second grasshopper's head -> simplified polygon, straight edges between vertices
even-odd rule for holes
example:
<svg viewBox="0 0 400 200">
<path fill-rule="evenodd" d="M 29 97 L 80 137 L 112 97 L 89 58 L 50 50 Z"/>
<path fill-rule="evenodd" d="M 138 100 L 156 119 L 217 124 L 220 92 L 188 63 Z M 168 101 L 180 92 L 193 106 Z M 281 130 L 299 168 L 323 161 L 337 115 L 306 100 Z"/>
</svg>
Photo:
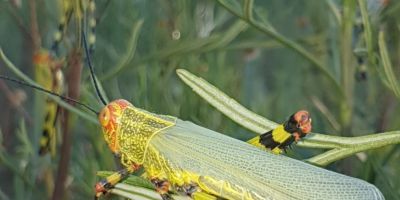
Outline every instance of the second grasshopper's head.
<svg viewBox="0 0 400 200">
<path fill-rule="evenodd" d="M 302 137 L 311 132 L 312 126 L 311 121 L 312 123 L 311 117 L 308 111 L 302 110 L 300 110 L 290 116 L 289 120 L 285 122 L 285 130 L 295 135 L 297 141 Z"/>
<path fill-rule="evenodd" d="M 297 112 L 293 115 L 293 117 L 297 124 L 296 125 L 296 126 L 300 131 L 302 134 L 306 134 L 310 132 L 311 132 L 312 126 L 311 124 L 312 120 L 310 115 L 307 111 L 303 110 L 301 110 Z"/>
<path fill-rule="evenodd" d="M 117 153 L 119 149 L 118 145 L 117 136 L 118 127 L 120 124 L 121 117 L 123 112 L 125 108 L 126 108 L 133 105 L 127 101 L 122 99 L 118 99 L 118 100 L 113 101 L 105 106 L 100 113 L 98 117 L 98 118 L 103 130 L 104 137 L 112 152 Z"/>
</svg>

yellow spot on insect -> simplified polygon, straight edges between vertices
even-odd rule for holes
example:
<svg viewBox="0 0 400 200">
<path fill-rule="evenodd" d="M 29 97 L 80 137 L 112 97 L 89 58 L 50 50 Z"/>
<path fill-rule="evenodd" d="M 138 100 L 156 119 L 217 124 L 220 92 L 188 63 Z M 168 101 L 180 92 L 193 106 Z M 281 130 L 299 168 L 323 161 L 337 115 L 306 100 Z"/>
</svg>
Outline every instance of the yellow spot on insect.
<svg viewBox="0 0 400 200">
<path fill-rule="evenodd" d="M 280 125 L 274 129 L 272 133 L 273 140 L 278 142 L 281 143 L 282 143 L 288 139 L 291 135 L 289 134 L 284 130 L 284 126 L 282 125 Z"/>
</svg>

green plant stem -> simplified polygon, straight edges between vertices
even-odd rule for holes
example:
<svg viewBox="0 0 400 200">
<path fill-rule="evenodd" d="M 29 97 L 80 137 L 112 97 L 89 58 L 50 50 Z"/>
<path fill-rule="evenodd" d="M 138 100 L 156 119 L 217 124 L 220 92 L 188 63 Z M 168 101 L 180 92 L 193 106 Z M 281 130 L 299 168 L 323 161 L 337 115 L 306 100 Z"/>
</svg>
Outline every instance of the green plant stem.
<svg viewBox="0 0 400 200">
<path fill-rule="evenodd" d="M 249 20 L 253 20 L 253 8 L 254 0 L 245 0 L 244 3 L 243 11 L 244 15 L 245 18 Z"/>
<path fill-rule="evenodd" d="M 379 39 L 378 41 L 381 58 L 385 76 L 388 83 L 389 88 L 390 88 L 398 99 L 400 99 L 400 88 L 390 60 L 385 41 L 385 36 L 383 31 L 380 31 L 379 34 Z"/>
<path fill-rule="evenodd" d="M 127 66 L 133 58 L 134 57 L 137 45 L 137 42 L 140 31 L 143 24 L 143 20 L 139 20 L 138 22 L 134 24 L 131 31 L 132 33 L 130 38 L 128 42 L 128 49 L 125 54 L 121 58 L 119 63 L 114 67 L 110 68 L 109 72 L 100 79 L 104 81 L 116 76 L 119 72 Z"/>
<path fill-rule="evenodd" d="M 358 0 L 358 3 L 360 8 L 361 14 L 364 30 L 364 36 L 365 44 L 367 48 L 367 51 L 370 65 L 371 64 L 376 65 L 376 61 L 375 57 L 373 41 L 372 34 L 372 30 L 370 22 L 367 8 L 366 3 L 366 1 L 362 0 Z"/>
<path fill-rule="evenodd" d="M 110 191 L 113 195 L 114 194 L 127 198 L 131 199 L 160 200 L 161 198 L 159 193 L 158 193 L 154 190 L 147 189 L 140 187 L 130 185 L 122 183 L 120 183 L 114 186 L 116 187 Z M 176 195 L 172 195 L 173 199 L 178 200 L 190 200 L 191 198 L 187 196 Z"/>
<path fill-rule="evenodd" d="M 342 17 L 341 19 L 340 11 L 335 4 L 336 3 L 332 0 L 327 0 L 326 2 L 328 5 L 333 14 L 334 17 L 338 25 L 339 23 L 339 26 L 342 22 Z"/>
<path fill-rule="evenodd" d="M 312 148 L 331 149 L 324 153 L 308 159 L 307 161 L 316 165 L 324 166 L 328 164 L 359 152 L 374 149 L 392 144 L 400 144 L 400 131 L 395 131 L 393 132 L 389 132 L 356 137 L 343 137 L 324 134 L 313 133 L 306 137 L 298 143 L 298 146 Z M 203 79 L 198 77 L 183 69 L 178 69 L 177 73 L 183 82 L 193 89 L 193 91 L 203 98 L 218 110 L 237 123 L 250 130 L 260 134 L 264 133 L 276 127 L 278 124 L 252 112 L 231 98 Z"/>
<path fill-rule="evenodd" d="M 52 197 L 52 200 L 63 199 L 66 192 L 65 184 L 67 179 L 71 154 L 72 141 L 72 137 L 71 126 L 70 121 L 72 121 L 72 117 L 70 112 L 65 109 L 62 113 L 63 117 L 62 128 L 62 142 L 58 167 L 55 185 Z M 67 77 L 66 82 L 68 86 L 67 96 L 74 99 L 78 99 L 80 95 L 80 87 L 82 68 L 83 68 L 82 61 L 82 54 L 80 48 L 75 48 L 70 51 L 68 62 L 69 68 Z"/>
<path fill-rule="evenodd" d="M 357 153 L 378 148 L 394 144 L 400 144 L 400 131 L 395 131 L 391 132 L 387 132 L 378 134 L 372 134 L 364 136 L 354 137 L 347 137 L 349 138 L 342 137 L 338 138 L 337 144 L 331 143 L 336 146 L 338 147 L 318 155 L 306 160 L 311 163 L 322 166 L 325 166 L 335 161 L 348 157 Z M 323 144 L 324 142 L 320 143 Z"/>
<path fill-rule="evenodd" d="M 341 59 L 341 88 L 343 89 L 345 96 L 340 103 L 340 120 L 342 127 L 342 132 L 346 133 L 351 134 L 351 130 L 352 108 L 353 96 L 355 63 L 354 62 L 352 49 L 353 25 L 354 17 L 355 13 L 356 5 L 355 1 L 351 0 L 344 0 L 343 3 L 343 13 L 341 27 L 341 43 L 340 47 Z"/>
</svg>

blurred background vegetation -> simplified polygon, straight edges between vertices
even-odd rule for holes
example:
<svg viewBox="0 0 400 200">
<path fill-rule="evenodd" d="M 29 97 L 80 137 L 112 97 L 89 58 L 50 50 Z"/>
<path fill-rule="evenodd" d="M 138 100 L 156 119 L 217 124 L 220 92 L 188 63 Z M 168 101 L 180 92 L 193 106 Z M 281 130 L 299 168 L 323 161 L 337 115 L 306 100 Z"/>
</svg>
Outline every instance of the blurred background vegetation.
<svg viewBox="0 0 400 200">
<path fill-rule="evenodd" d="M 260 1 L 235 1 L 189 0 L 117 1 L 97 0 L 96 48 L 93 57 L 96 73 L 109 99 L 125 98 L 136 106 L 152 112 L 173 115 L 242 140 L 246 140 L 256 135 L 231 121 L 206 103 L 181 82 L 174 71 L 178 68 L 184 68 L 205 79 L 255 112 L 277 122 L 282 122 L 291 114 L 300 109 L 308 109 L 313 115 L 313 131 L 342 136 L 354 136 L 400 129 L 399 90 L 396 78 L 400 72 L 400 33 L 400 1 L 378 0 L 359 1 L 347 0 L 321 1 L 317 0 L 299 1 L 280 0 Z M 1 141 L 0 148 L 0 199 L 40 199 L 51 198 L 58 173 L 59 158 L 64 152 L 60 149 L 61 135 L 56 157 L 40 157 L 37 153 L 43 118 L 44 95 L 31 89 L 0 80 L 1 91 L 0 100 L 2 107 L 0 114 Z M 32 56 L 37 38 L 41 38 L 41 46 L 47 49 L 51 47 L 61 11 L 59 1 L 43 0 L 34 1 L 4 0 L 0 2 L 0 46 L 11 61 L 30 77 L 34 77 Z M 66 191 L 52 198 L 82 199 L 93 198 L 97 170 L 115 170 L 117 166 L 104 141 L 98 125 L 72 114 L 70 121 L 61 118 L 61 125 L 70 127 L 71 154 L 66 156 L 69 169 L 66 174 Z M 400 199 L 400 170 L 400 150 L 398 145 L 358 154 L 330 165 L 328 169 L 363 179 L 376 185 L 387 199 Z M 80 100 L 89 104 L 97 109 L 101 108 L 91 83 L 85 62 L 80 85 Z M 71 49 L 79 47 L 74 41 L 78 34 L 72 19 L 60 50 L 60 57 L 71 57 Z M 316 150 L 295 148 L 288 155 L 300 159 L 317 154 Z M 0 74 L 16 77 L 1 62 Z M 38 33 L 34 28 L 34 23 L 38 23 Z M 69 65 L 64 70 L 68 77 Z"/>
</svg>

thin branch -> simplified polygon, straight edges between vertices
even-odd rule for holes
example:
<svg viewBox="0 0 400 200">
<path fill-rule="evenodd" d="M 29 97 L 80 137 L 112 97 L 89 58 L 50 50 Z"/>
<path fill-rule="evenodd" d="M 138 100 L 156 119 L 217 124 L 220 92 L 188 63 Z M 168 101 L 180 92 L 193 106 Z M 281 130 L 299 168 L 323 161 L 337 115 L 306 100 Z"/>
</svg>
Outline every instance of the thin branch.
<svg viewBox="0 0 400 200">
<path fill-rule="evenodd" d="M 113 77 L 119 73 L 122 69 L 126 67 L 128 63 L 132 60 L 135 54 L 136 50 L 138 37 L 142 26 L 143 24 L 143 20 L 140 20 L 132 26 L 131 35 L 131 36 L 128 42 L 127 49 L 127 50 L 118 63 L 111 69 L 101 78 L 102 81 L 107 80 Z"/>
<path fill-rule="evenodd" d="M 58 165 L 58 169 L 55 187 L 52 198 L 53 200 L 62 199 L 64 198 L 65 190 L 65 185 L 67 178 L 68 173 L 71 150 L 71 142 L 72 136 L 70 130 L 70 126 L 69 122 L 71 119 L 70 113 L 63 109 L 63 118 L 64 120 L 62 124 L 63 128 L 63 140 L 62 140 L 60 161 Z M 68 61 L 68 65 L 70 66 L 67 83 L 68 85 L 68 97 L 75 99 L 79 99 L 80 89 L 80 83 L 82 67 L 82 54 L 79 48 L 75 48 L 71 50 L 70 57 Z"/>
<path fill-rule="evenodd" d="M 36 1 L 34 0 L 29 0 L 30 16 L 30 30 L 32 41 L 34 51 L 38 51 L 40 49 L 41 45 L 41 39 L 39 31 L 39 27 L 37 18 Z"/>
</svg>

